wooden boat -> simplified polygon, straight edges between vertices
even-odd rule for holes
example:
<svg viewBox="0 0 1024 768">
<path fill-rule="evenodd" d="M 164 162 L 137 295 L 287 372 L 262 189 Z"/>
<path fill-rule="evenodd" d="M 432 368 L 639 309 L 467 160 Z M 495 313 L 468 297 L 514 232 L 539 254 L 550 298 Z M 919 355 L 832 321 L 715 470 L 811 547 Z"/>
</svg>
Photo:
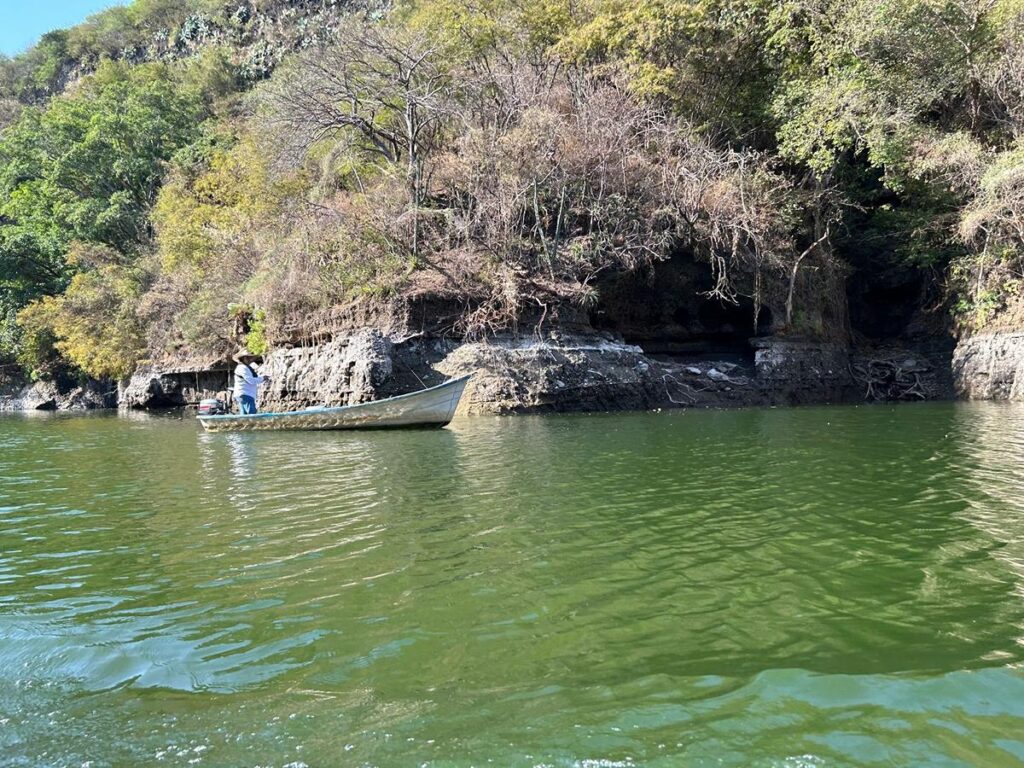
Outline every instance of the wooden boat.
<svg viewBox="0 0 1024 768">
<path fill-rule="evenodd" d="M 287 430 L 327 430 L 414 427 L 443 427 L 451 421 L 470 376 L 464 376 L 421 391 L 356 405 L 337 407 L 317 407 L 291 412 L 250 414 L 203 415 L 198 418 L 207 432 Z"/>
</svg>

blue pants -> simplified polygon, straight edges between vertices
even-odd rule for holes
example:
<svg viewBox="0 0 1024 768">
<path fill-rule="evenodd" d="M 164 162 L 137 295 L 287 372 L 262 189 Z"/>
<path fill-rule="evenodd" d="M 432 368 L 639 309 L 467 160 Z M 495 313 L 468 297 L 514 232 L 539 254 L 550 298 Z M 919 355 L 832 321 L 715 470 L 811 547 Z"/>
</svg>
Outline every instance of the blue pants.
<svg viewBox="0 0 1024 768">
<path fill-rule="evenodd" d="M 257 409 L 255 399 L 249 396 L 243 395 L 235 398 L 241 414 L 253 414 L 257 413 Z"/>
</svg>

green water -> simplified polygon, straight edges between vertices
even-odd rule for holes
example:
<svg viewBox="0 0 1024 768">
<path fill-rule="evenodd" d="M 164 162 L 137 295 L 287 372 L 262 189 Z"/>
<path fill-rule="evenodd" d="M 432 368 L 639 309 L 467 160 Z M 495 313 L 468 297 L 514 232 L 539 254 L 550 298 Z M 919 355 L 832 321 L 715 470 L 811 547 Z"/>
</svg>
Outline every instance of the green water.
<svg viewBox="0 0 1024 768">
<path fill-rule="evenodd" d="M 447 430 L 373 433 L 204 435 L 193 420 L 176 417 L 52 416 L 0 418 L 0 766 L 57 766 L 666 766 L 1021 765 L 1024 750 L 1024 406 L 942 404 L 898 407 L 823 408 L 464 420 Z"/>
</svg>

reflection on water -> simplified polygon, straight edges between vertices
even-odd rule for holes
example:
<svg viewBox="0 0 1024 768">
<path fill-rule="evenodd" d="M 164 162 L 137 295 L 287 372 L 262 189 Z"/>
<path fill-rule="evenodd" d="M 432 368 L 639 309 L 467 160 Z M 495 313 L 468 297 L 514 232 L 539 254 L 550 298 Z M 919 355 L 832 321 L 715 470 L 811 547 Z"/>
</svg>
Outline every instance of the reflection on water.
<svg viewBox="0 0 1024 768">
<path fill-rule="evenodd" d="M 0 419 L 0 764 L 40 765 L 153 763 L 172 765 L 627 765 L 1012 765 L 1024 759 L 1024 570 L 1024 407 L 944 404 L 897 408 L 839 408 L 466 420 L 445 431 L 205 435 L 190 418 L 98 416 Z"/>
</svg>

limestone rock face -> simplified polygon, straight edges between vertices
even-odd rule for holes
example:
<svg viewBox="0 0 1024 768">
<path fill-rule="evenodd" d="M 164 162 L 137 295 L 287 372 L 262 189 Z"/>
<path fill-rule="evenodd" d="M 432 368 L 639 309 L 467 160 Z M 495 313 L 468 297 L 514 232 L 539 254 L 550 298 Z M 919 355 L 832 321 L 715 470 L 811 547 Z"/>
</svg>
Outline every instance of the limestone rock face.
<svg viewBox="0 0 1024 768">
<path fill-rule="evenodd" d="M 691 356 L 649 355 L 641 348 L 609 332 L 550 331 L 542 335 L 502 335 L 483 341 L 461 341 L 397 327 L 368 326 L 337 333 L 320 343 L 274 349 L 259 370 L 271 380 L 260 388 L 260 411 L 289 411 L 317 405 L 333 406 L 357 404 L 418 390 L 457 376 L 473 374 L 459 409 L 462 414 L 495 414 L 780 404 L 857 401 L 865 398 L 864 387 L 851 378 L 851 364 L 858 356 L 844 345 L 825 342 L 800 342 L 784 339 L 757 339 L 753 355 Z M 225 396 L 230 386 L 230 369 L 211 370 L 139 370 L 121 395 L 122 406 L 152 407 L 194 404 L 204 397 Z M 948 356 L 932 360 L 916 351 L 899 349 L 886 352 L 908 370 L 921 371 L 923 397 L 942 397 L 945 390 L 931 382 L 932 372 L 949 368 Z"/>
<path fill-rule="evenodd" d="M 61 396 L 58 400 L 57 407 L 61 410 L 89 410 L 111 408 L 115 406 L 117 394 L 116 386 L 108 382 L 91 382 L 84 386 L 76 387 Z"/>
<path fill-rule="evenodd" d="M 116 390 L 109 382 L 91 381 L 83 385 L 61 386 L 55 381 L 38 381 L 26 385 L 16 392 L 0 398 L 0 410 L 89 410 L 113 407 L 116 403 Z"/>
<path fill-rule="evenodd" d="M 136 370 L 121 393 L 119 400 L 119 405 L 131 408 L 142 408 L 178 405 L 184 404 L 177 401 L 178 386 L 172 377 L 162 375 L 150 366 L 143 366 Z"/>
<path fill-rule="evenodd" d="M 665 400 L 665 389 L 654 372 L 654 367 L 639 347 L 601 337 L 563 337 L 544 339 L 501 339 L 483 343 L 466 343 L 457 347 L 438 364 L 438 369 L 451 377 L 472 373 L 474 377 L 460 406 L 463 413 L 496 413 L 635 409 L 655 406 Z"/>
<path fill-rule="evenodd" d="M 144 366 L 137 369 L 119 395 L 118 406 L 128 408 L 159 408 L 178 407 L 197 404 L 201 399 L 218 397 L 223 399 L 229 397 L 232 364 L 219 361 L 209 368 L 195 362 L 170 370 L 161 370 L 151 366 Z"/>
<path fill-rule="evenodd" d="M 850 373 L 851 348 L 847 345 L 828 342 L 800 341 L 772 337 L 755 340 L 755 373 L 758 384 L 772 404 L 804 404 L 809 403 L 855 401 L 861 398 Z"/>
<path fill-rule="evenodd" d="M 958 394 L 966 399 L 1024 400 L 1024 332 L 1011 332 L 1007 331 L 974 335 L 960 340 L 955 349 L 953 357 L 953 371 L 954 383 Z"/>
<path fill-rule="evenodd" d="M 335 406 L 356 404 L 380 398 L 380 392 L 392 374 L 394 345 L 390 337 L 375 329 L 361 329 L 319 345 L 288 348 L 272 351 L 259 372 L 271 379 L 260 389 L 260 410 L 284 411 L 317 405 Z"/>
<path fill-rule="evenodd" d="M 34 382 L 20 392 L 21 410 L 56 410 L 60 394 L 56 384 L 49 382 Z"/>
<path fill-rule="evenodd" d="M 764 381 L 780 384 L 785 383 L 804 382 L 809 386 L 841 386 L 849 381 L 848 369 L 851 349 L 847 346 L 833 343 L 793 341 L 770 338 L 757 341 L 754 361 L 758 377 Z"/>
</svg>

